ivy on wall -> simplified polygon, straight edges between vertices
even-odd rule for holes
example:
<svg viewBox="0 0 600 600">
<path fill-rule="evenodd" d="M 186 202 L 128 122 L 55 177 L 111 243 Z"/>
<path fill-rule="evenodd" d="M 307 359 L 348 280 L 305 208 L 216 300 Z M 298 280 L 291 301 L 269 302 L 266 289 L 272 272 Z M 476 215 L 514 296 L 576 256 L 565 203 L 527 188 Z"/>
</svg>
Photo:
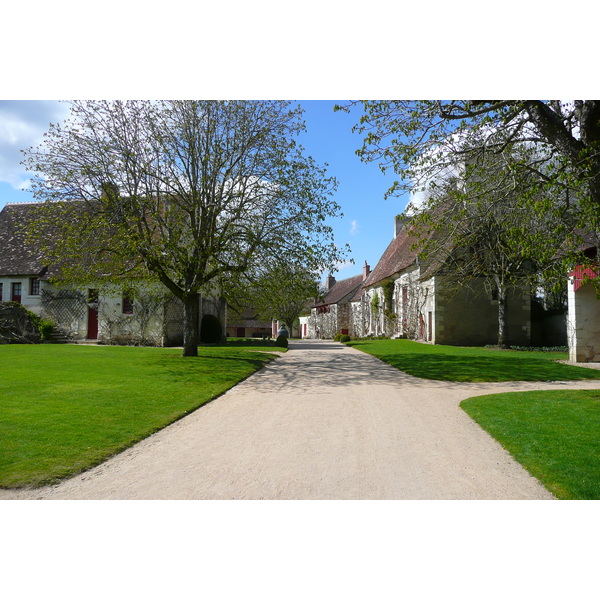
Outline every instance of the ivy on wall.
<svg viewBox="0 0 600 600">
<path fill-rule="evenodd" d="M 393 321 L 397 319 L 396 313 L 392 311 L 393 303 L 393 298 L 395 286 L 395 280 L 389 279 L 384 281 L 382 285 L 385 308 L 384 314 L 388 319 Z"/>
</svg>

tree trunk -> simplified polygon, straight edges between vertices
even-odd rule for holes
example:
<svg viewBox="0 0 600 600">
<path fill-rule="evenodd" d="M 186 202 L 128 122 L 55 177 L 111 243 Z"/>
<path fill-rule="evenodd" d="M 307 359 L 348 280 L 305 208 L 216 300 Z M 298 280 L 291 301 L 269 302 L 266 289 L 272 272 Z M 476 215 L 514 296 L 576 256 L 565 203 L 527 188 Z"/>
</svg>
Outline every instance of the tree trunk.
<svg viewBox="0 0 600 600">
<path fill-rule="evenodd" d="M 498 348 L 508 348 L 507 329 L 507 310 L 508 300 L 507 289 L 503 284 L 499 284 L 497 288 L 498 294 Z"/>
<path fill-rule="evenodd" d="M 183 357 L 194 357 L 198 356 L 199 326 L 199 293 L 189 293 L 184 300 L 183 340 Z"/>
</svg>

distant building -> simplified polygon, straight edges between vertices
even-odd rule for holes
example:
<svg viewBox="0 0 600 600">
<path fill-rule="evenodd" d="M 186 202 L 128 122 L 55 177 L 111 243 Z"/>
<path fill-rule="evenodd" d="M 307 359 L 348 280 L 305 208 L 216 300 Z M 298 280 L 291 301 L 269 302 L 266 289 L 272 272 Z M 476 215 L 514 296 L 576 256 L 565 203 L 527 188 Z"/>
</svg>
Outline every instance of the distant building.
<svg viewBox="0 0 600 600">
<path fill-rule="evenodd" d="M 442 276 L 443 260 L 436 256 L 425 262 L 413 246 L 417 239 L 409 221 L 397 218 L 395 222 L 394 237 L 372 271 L 365 262 L 363 274 L 337 282 L 332 277 L 328 278 L 326 292 L 322 300 L 313 304 L 307 337 L 333 338 L 336 333 L 347 333 L 352 337 L 383 336 L 409 339 L 439 344 L 462 345 L 482 345 L 498 343 L 498 302 L 485 288 L 483 278 L 470 280 L 469 285 L 463 286 L 446 273 Z M 508 335 L 511 345 L 529 345 L 531 329 L 531 311 L 529 290 L 517 288 L 509 294 Z"/>
</svg>

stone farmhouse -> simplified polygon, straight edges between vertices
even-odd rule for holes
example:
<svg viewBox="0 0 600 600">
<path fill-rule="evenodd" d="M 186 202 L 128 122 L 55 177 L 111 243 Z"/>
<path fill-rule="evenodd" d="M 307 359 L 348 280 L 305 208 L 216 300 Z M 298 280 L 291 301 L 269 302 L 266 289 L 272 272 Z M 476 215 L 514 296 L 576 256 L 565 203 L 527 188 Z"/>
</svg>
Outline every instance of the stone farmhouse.
<svg viewBox="0 0 600 600">
<path fill-rule="evenodd" d="M 301 318 L 300 325 L 302 337 L 317 339 L 332 339 L 337 333 L 355 335 L 352 325 L 352 314 L 351 303 L 358 292 L 364 284 L 370 273 L 370 266 L 365 262 L 362 275 L 357 276 L 338 281 L 331 274 L 327 278 L 323 297 L 314 302 L 310 307 L 311 312 L 310 316 Z"/>
<path fill-rule="evenodd" d="M 467 345 L 495 344 L 497 340 L 497 301 L 486 291 L 483 279 L 472 281 L 463 286 L 444 273 L 443 263 L 434 258 L 425 262 L 413 246 L 417 239 L 408 221 L 397 218 L 395 222 L 394 237 L 371 273 L 366 265 L 362 275 L 336 282 L 328 288 L 322 302 L 313 304 L 307 337 L 332 337 L 337 333 L 348 333 L 351 337 L 384 336 L 410 339 L 438 344 Z M 531 312 L 530 297 L 527 290 L 516 290 L 509 296 L 508 323 L 508 335 L 511 345 L 529 345 L 531 330 Z"/>
<path fill-rule="evenodd" d="M 183 304 L 161 285 L 132 286 L 134 282 L 125 280 L 120 288 L 100 282 L 92 287 L 78 288 L 67 288 L 60 285 L 60 270 L 54 266 L 45 264 L 38 250 L 27 241 L 20 224 L 30 222 L 34 219 L 33 212 L 37 203 L 8 203 L 0 213 L 0 301 L 20 303 L 29 310 L 55 322 L 64 339 L 75 341 L 88 341 L 115 344 L 136 344 L 160 346 L 180 346 L 183 340 Z M 218 318 L 225 332 L 227 308 L 223 299 L 216 297 L 201 297 L 200 302 L 200 320 L 211 314 Z"/>
</svg>

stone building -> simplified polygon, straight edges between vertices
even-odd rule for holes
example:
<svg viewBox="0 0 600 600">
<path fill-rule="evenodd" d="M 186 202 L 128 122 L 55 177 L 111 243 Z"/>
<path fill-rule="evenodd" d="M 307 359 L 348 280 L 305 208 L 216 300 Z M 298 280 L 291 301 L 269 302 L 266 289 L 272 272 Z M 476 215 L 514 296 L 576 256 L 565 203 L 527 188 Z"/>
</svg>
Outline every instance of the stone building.
<svg viewBox="0 0 600 600">
<path fill-rule="evenodd" d="M 12 203 L 5 206 L 0 213 L 0 301 L 17 302 L 38 315 L 53 320 L 66 338 L 75 341 L 94 341 L 113 344 L 138 344 L 160 346 L 180 346 L 183 340 L 183 304 L 160 284 L 139 284 L 133 280 L 126 280 L 120 285 L 98 283 L 92 287 L 65 287 L 60 284 L 60 270 L 54 266 L 45 264 L 40 252 L 26 238 L 22 225 L 33 220 L 36 203 Z M 224 300 L 216 296 L 205 296 L 200 298 L 200 320 L 211 314 L 218 318 L 224 331 L 227 317 L 227 308 Z"/>
<path fill-rule="evenodd" d="M 396 218 L 394 225 L 394 236 L 372 272 L 365 263 L 363 274 L 337 282 L 330 275 L 323 299 L 313 306 L 308 325 L 308 337 L 332 338 L 337 333 L 347 333 L 352 337 L 382 336 L 409 339 L 439 344 L 460 345 L 482 345 L 498 343 L 498 302 L 486 288 L 484 278 L 474 278 L 464 285 L 445 272 L 443 261 L 435 257 L 425 261 L 414 246 L 417 239 L 409 221 Z M 531 325 L 531 306 L 529 290 L 513 289 L 509 295 L 508 326 L 508 340 L 515 345 L 526 345 L 530 343 Z"/>
<path fill-rule="evenodd" d="M 323 296 L 311 306 L 311 314 L 302 332 L 303 337 L 331 339 L 338 333 L 342 334 L 355 335 L 352 326 L 352 319 L 351 302 L 357 293 L 362 287 L 370 272 L 370 266 L 365 262 L 363 274 L 338 281 L 331 274 L 327 278 Z"/>
<path fill-rule="evenodd" d="M 498 302 L 486 289 L 484 278 L 474 278 L 464 285 L 445 272 L 443 262 L 434 256 L 425 262 L 414 245 L 417 239 L 411 228 L 410 221 L 396 218 L 393 239 L 353 300 L 352 305 L 352 329 L 356 337 L 384 335 L 440 344 L 459 345 L 477 345 L 496 344 L 498 337 Z M 529 290 L 519 289 L 509 293 L 508 336 L 511 344 L 524 345 L 529 344 L 531 327 L 530 316 L 531 309 Z"/>
</svg>

